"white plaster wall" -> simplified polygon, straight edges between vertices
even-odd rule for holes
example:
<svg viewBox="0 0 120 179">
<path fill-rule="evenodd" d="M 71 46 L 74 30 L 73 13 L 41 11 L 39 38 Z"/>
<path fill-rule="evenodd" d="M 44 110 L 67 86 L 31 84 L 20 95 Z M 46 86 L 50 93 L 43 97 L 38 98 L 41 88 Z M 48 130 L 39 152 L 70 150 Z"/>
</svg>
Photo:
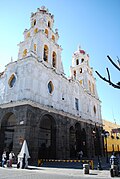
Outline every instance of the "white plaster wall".
<svg viewBox="0 0 120 179">
<path fill-rule="evenodd" d="M 10 101 L 18 101 L 23 100 L 25 99 L 34 101 L 43 105 L 54 106 L 52 107 L 58 110 L 62 110 L 66 112 L 77 116 L 81 116 L 87 120 L 92 119 L 90 120 L 100 122 L 101 119 L 100 104 L 99 100 L 89 94 L 85 91 L 84 90 L 79 83 L 74 81 L 70 81 L 60 75 L 59 75 L 52 69 L 45 67 L 42 63 L 31 57 L 29 57 L 29 58 L 12 63 L 7 66 L 4 77 L 0 78 L 0 83 L 3 83 L 5 87 L 5 92 L 3 96 L 1 97 L 0 95 L 0 104 L 12 102 Z M 15 87 L 10 88 L 8 84 L 8 81 L 10 77 L 14 72 L 17 76 L 17 80 L 14 86 Z M 49 94 L 48 90 L 48 86 L 47 86 L 49 81 L 53 81 L 52 82 L 54 86 L 54 90 L 52 94 Z M 78 112 L 75 108 L 75 98 L 79 98 L 79 110 Z M 93 111 L 93 106 L 95 105 L 96 107 L 96 111 L 97 109 L 96 116 Z M 64 100 L 62 100 L 62 94 L 64 94 Z M 88 109 L 89 106 L 89 111 Z"/>
</svg>

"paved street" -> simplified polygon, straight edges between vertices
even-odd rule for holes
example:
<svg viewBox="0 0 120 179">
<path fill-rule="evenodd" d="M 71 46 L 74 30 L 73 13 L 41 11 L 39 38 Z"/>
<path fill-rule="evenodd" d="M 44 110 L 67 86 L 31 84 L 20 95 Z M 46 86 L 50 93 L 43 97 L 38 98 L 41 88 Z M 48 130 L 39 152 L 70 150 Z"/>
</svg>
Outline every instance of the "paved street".
<svg viewBox="0 0 120 179">
<path fill-rule="evenodd" d="M 38 167 L 33 167 L 29 169 L 18 169 L 14 166 L 13 168 L 4 168 L 0 167 L 0 179 L 49 179 L 59 179 L 63 178 L 64 179 L 68 179 L 73 178 L 71 179 L 82 178 L 95 178 L 99 179 L 104 178 L 108 179 L 111 178 L 109 172 L 109 170 L 90 170 L 90 173 L 88 174 L 84 174 L 82 169 L 68 169 L 58 168 L 42 167 L 36 168 Z M 114 178 L 116 178 L 115 176 Z"/>
</svg>

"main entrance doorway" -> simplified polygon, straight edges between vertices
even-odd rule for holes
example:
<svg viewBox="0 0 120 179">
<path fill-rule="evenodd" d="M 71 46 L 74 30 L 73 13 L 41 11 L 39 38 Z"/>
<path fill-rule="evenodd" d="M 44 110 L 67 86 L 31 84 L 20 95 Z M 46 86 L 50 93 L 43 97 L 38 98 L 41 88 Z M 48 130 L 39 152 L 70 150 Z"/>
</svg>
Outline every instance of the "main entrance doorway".
<svg viewBox="0 0 120 179">
<path fill-rule="evenodd" d="M 56 157 L 56 126 L 55 121 L 53 117 L 49 115 L 44 115 L 41 120 L 39 128 L 38 144 L 39 150 L 38 155 L 38 159 L 55 159 Z"/>
</svg>

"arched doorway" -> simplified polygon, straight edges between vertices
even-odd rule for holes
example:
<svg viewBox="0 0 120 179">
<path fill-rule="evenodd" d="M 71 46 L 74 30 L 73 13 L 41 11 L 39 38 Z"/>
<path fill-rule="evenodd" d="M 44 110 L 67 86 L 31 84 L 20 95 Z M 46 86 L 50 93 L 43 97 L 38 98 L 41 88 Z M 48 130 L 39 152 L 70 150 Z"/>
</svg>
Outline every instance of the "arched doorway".
<svg viewBox="0 0 120 179">
<path fill-rule="evenodd" d="M 0 135 L 0 152 L 2 155 L 3 150 L 7 150 L 5 151 L 10 152 L 12 149 L 13 151 L 14 136 L 15 129 L 16 125 L 16 118 L 14 114 L 12 113 L 7 113 L 2 120 L 1 124 Z"/>
<path fill-rule="evenodd" d="M 69 130 L 69 141 L 70 153 L 70 157 L 71 159 L 76 158 L 76 141 L 75 130 L 73 126 L 71 126 Z"/>
<path fill-rule="evenodd" d="M 53 117 L 49 115 L 44 115 L 41 120 L 39 128 L 38 143 L 39 152 L 38 153 L 38 159 L 55 159 L 56 157 L 56 126 L 55 121 Z"/>
<path fill-rule="evenodd" d="M 86 132 L 84 128 L 83 127 L 81 135 L 82 139 L 82 146 L 83 156 L 86 157 L 87 155 L 87 149 L 86 136 Z"/>
<path fill-rule="evenodd" d="M 100 139 L 100 135 L 99 131 L 97 127 L 96 126 L 93 130 L 94 143 L 95 155 L 97 156 L 101 155 L 102 151 L 101 153 L 102 149 L 101 151 L 101 146 L 100 142 L 101 144 Z"/>
<path fill-rule="evenodd" d="M 76 151 L 77 153 L 81 151 L 82 149 L 82 139 L 81 130 L 81 126 L 78 122 L 77 124 L 76 122 L 75 127 L 76 141 Z"/>
</svg>

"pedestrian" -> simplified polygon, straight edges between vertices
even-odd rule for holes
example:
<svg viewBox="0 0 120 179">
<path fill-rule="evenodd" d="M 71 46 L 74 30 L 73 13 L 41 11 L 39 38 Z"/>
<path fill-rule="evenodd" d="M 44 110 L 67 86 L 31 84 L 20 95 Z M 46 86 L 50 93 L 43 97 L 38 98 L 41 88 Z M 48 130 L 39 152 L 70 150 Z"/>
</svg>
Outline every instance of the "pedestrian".
<svg viewBox="0 0 120 179">
<path fill-rule="evenodd" d="M 12 150 L 9 155 L 9 167 L 12 167 L 13 160 L 15 156 L 15 155 Z"/>
<path fill-rule="evenodd" d="M 117 153 L 115 152 L 113 152 L 112 156 L 110 158 L 110 166 L 111 164 L 110 171 L 112 177 L 113 175 L 113 169 L 115 172 L 115 176 L 118 176 L 119 172 L 119 160 L 117 156 Z"/>
<path fill-rule="evenodd" d="M 110 158 L 110 165 L 119 165 L 119 158 L 118 160 L 117 153 L 115 152 L 113 152 Z"/>
<path fill-rule="evenodd" d="M 82 150 L 78 153 L 79 159 L 82 159 L 83 155 L 83 151 Z"/>
<path fill-rule="evenodd" d="M 24 140 L 20 153 L 18 155 L 18 168 L 27 168 L 28 166 L 28 160 L 30 157 L 27 145 L 26 140 Z"/>
<path fill-rule="evenodd" d="M 2 155 L 2 167 L 6 167 L 3 165 L 5 165 L 7 156 L 6 155 L 6 151 L 4 151 Z"/>
</svg>

